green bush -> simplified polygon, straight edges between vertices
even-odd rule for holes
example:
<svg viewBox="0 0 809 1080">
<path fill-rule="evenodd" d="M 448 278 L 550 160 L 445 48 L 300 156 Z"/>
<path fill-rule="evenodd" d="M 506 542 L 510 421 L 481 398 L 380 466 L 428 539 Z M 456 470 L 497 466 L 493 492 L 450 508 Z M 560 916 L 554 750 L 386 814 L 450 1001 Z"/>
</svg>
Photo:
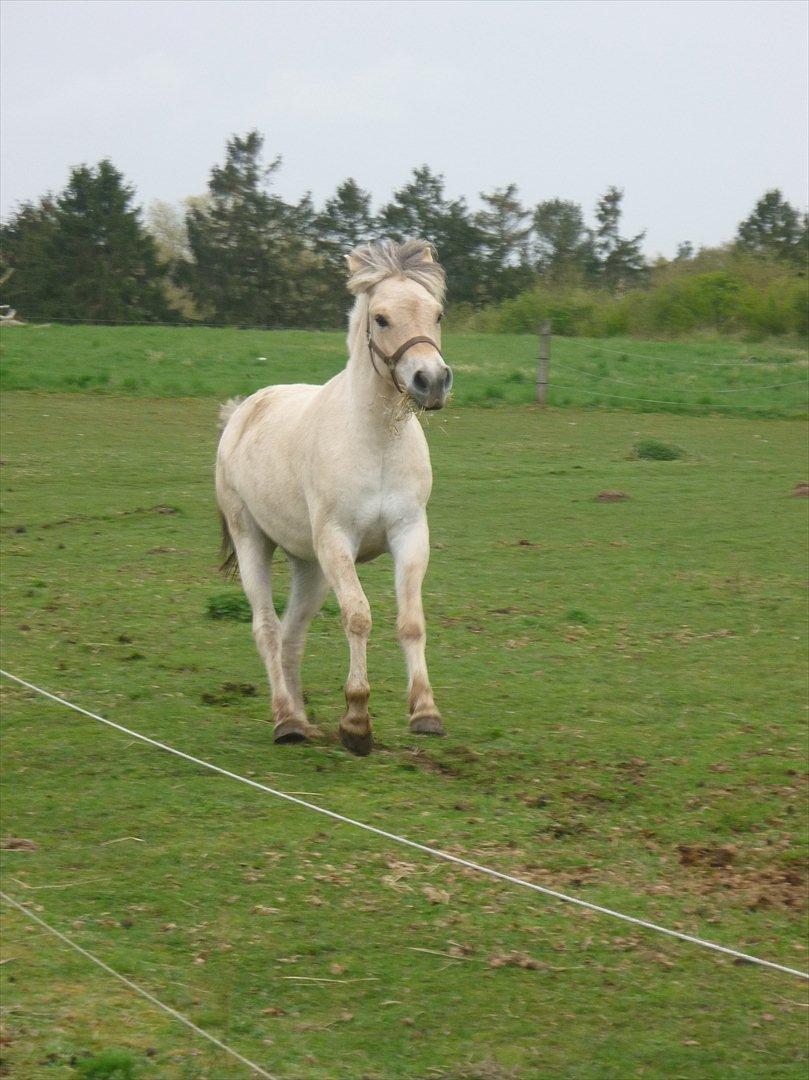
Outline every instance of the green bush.
<svg viewBox="0 0 809 1080">
<path fill-rule="evenodd" d="M 568 610 L 565 617 L 568 623 L 572 624 L 585 625 L 590 624 L 593 620 L 587 613 L 580 609 L 574 609 L 576 608 Z"/>
<path fill-rule="evenodd" d="M 206 606 L 206 613 L 208 617 L 218 620 L 230 620 L 240 622 L 252 622 L 252 613 L 249 602 L 243 592 L 235 590 L 214 594 L 209 597 Z M 334 596 L 328 596 L 321 609 L 324 614 L 332 615 L 339 614 L 339 606 Z M 273 597 L 274 606 L 279 618 L 283 613 L 286 603 L 286 598 L 274 592 Z M 503 397 L 502 392 L 499 387 L 492 388 L 500 392 L 491 395 L 495 397 Z"/>
<path fill-rule="evenodd" d="M 568 335 L 586 334 L 591 325 L 598 300 L 594 295 L 581 288 L 551 290 L 541 285 L 537 285 L 513 298 L 504 301 L 500 304 L 474 310 L 467 306 L 455 309 L 452 314 L 452 324 L 454 328 L 474 329 L 486 332 L 512 333 L 516 334 L 537 332 L 542 323 L 549 320 L 555 334 Z"/>
<path fill-rule="evenodd" d="M 649 437 L 640 440 L 633 445 L 634 457 L 646 460 L 675 460 L 685 456 L 685 452 L 679 447 L 666 443 L 654 438 Z"/>
<path fill-rule="evenodd" d="M 252 613 L 249 602 L 243 593 L 235 591 L 216 593 L 208 598 L 206 609 L 207 615 L 211 618 L 219 620 L 225 619 L 242 622 L 250 622 L 252 618 Z"/>
<path fill-rule="evenodd" d="M 648 285 L 635 287 L 621 295 L 614 295 L 598 287 L 540 281 L 528 290 L 499 304 L 475 310 L 467 305 L 455 309 L 451 316 L 453 328 L 515 334 L 536 333 L 543 322 L 550 321 L 553 334 L 561 336 L 607 337 L 613 336 L 680 337 L 694 333 L 741 334 L 751 340 L 788 335 L 805 337 L 809 330 L 809 283 L 804 272 L 779 263 L 743 255 L 732 249 L 716 249 L 682 262 L 662 263 L 652 270 Z"/>
<path fill-rule="evenodd" d="M 116 1050 L 110 1050 L 99 1053 L 77 1065 L 77 1075 L 84 1080 L 136 1080 L 137 1074 L 135 1058 L 128 1051 Z"/>
</svg>

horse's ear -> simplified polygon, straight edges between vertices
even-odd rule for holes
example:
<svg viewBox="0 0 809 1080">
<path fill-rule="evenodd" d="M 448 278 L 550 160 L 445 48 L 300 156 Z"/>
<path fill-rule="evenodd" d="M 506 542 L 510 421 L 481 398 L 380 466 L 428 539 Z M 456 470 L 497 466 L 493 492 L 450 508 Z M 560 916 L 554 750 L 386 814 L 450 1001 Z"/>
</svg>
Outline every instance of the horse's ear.
<svg viewBox="0 0 809 1080">
<path fill-rule="evenodd" d="M 424 263 L 430 263 L 434 262 L 432 245 L 428 243 L 425 243 L 421 253 L 421 261 Z"/>
<path fill-rule="evenodd" d="M 346 263 L 349 277 L 350 277 L 359 272 L 365 264 L 358 256 L 356 252 L 352 252 L 345 255 Z"/>
</svg>

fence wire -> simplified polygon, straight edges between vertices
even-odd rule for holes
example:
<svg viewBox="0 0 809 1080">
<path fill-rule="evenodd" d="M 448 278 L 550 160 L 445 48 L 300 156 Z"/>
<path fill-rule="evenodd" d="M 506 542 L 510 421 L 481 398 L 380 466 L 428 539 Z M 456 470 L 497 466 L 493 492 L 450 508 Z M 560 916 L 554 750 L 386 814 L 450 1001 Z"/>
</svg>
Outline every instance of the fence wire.
<svg viewBox="0 0 809 1080">
<path fill-rule="evenodd" d="M 653 932 L 732 957 L 738 961 L 752 964 L 809 980 L 809 973 L 686 933 L 576 897 L 472 861 L 443 850 L 360 821 L 308 801 L 288 792 L 284 792 L 195 756 L 79 706 L 1 668 L 0 675 L 54 702 L 151 746 L 245 785 L 334 820 L 472 871 L 479 874 L 525 888 L 582 909 L 608 916 Z"/>
</svg>

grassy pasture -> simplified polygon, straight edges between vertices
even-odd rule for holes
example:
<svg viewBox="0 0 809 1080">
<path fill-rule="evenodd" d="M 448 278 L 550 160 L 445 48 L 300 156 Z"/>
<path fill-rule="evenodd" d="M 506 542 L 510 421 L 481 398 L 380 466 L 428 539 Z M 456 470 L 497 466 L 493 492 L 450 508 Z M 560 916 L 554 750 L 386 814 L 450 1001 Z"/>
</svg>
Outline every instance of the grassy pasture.
<svg viewBox="0 0 809 1080">
<path fill-rule="evenodd" d="M 376 620 L 369 655 L 377 752 L 355 760 L 333 742 L 348 654 L 333 601 L 314 622 L 304 668 L 310 709 L 331 737 L 320 746 L 274 748 L 261 666 L 245 623 L 213 614 L 238 613 L 238 588 L 218 582 L 211 476 L 216 394 L 249 390 L 268 377 L 248 356 L 272 356 L 271 335 L 222 337 L 246 343 L 243 357 L 189 348 L 190 369 L 172 352 L 139 377 L 138 331 L 21 330 L 4 334 L 12 364 L 8 385 L 53 391 L 7 393 L 3 405 L 4 667 L 84 706 L 201 757 L 334 809 L 583 897 L 805 969 L 805 501 L 789 496 L 805 475 L 805 427 L 796 421 L 707 418 L 583 409 L 450 408 L 428 424 L 436 481 L 431 510 L 433 559 L 426 589 L 431 673 L 450 734 L 442 741 L 409 736 L 388 559 L 361 569 Z M 3 835 L 31 839 L 37 849 L 4 851 L 4 888 L 97 955 L 284 1080 L 474 1080 L 538 1077 L 802 1077 L 806 1017 L 804 985 L 461 872 L 194 768 L 3 682 Z M 249 1073 L 6 908 L 2 1060 L 10 1077 L 75 1078 L 103 1050 L 125 1051 L 138 1077 L 229 1080 Z M 106 336 L 105 393 L 64 393 L 72 333 Z M 301 344 L 313 379 L 336 368 L 339 342 L 321 334 L 323 355 Z M 678 460 L 638 460 L 631 447 L 652 437 L 685 450 Z M 626 500 L 598 502 L 602 491 L 623 491 Z M 458 372 L 460 403 L 468 374 Z"/>
<path fill-rule="evenodd" d="M 345 342 L 341 333 L 162 327 L 24 326 L 3 331 L 4 387 L 9 390 L 85 391 L 140 396 L 223 396 L 246 394 L 272 382 L 323 382 L 345 364 Z M 809 386 L 806 349 L 784 344 L 753 344 L 724 339 L 681 343 L 612 339 L 604 340 L 553 338 L 550 403 L 557 406 L 618 407 L 640 411 L 778 417 L 805 415 Z M 538 341 L 533 336 L 449 332 L 446 357 L 456 371 L 455 405 L 527 404 L 533 401 Z"/>
</svg>

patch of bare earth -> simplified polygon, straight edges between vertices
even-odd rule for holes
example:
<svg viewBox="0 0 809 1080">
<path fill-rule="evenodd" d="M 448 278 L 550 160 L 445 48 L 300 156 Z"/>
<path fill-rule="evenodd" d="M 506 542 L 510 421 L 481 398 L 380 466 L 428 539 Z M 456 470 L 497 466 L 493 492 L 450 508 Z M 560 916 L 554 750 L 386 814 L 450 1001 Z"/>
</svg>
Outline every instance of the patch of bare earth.
<svg viewBox="0 0 809 1080">
<path fill-rule="evenodd" d="M 680 844 L 677 848 L 679 864 L 689 870 L 688 883 L 690 890 L 705 894 L 723 890 L 731 891 L 751 910 L 779 907 L 800 911 L 805 909 L 809 895 L 809 880 L 804 868 L 786 868 L 770 865 L 759 866 L 743 862 L 738 848 L 732 844 L 716 845 Z"/>
</svg>

